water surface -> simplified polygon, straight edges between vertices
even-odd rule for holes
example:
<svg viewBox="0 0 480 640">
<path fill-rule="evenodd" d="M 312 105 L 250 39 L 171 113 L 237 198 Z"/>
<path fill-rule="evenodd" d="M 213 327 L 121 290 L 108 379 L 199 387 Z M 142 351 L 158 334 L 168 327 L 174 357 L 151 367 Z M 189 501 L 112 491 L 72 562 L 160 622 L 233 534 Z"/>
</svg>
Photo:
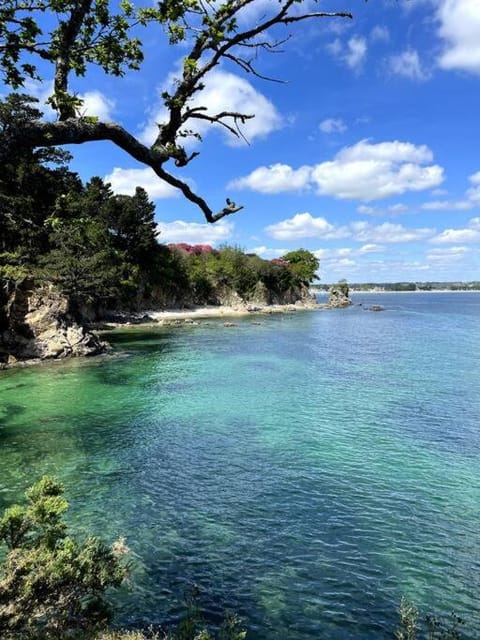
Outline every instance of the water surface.
<svg viewBox="0 0 480 640">
<path fill-rule="evenodd" d="M 370 640 L 393 637 L 400 597 L 405 594 L 425 610 L 455 611 L 469 619 L 465 637 L 479 638 L 480 524 L 480 293 L 424 293 L 420 294 L 356 294 L 354 308 L 240 319 L 233 328 L 214 320 L 186 328 L 131 329 L 110 334 L 117 355 L 7 371 L 0 374 L 0 507 L 20 497 L 25 487 L 45 471 L 63 479 L 72 505 L 71 522 L 78 532 L 94 531 L 109 540 L 124 534 L 132 551 L 134 568 L 129 589 L 119 596 L 119 623 L 137 625 L 175 620 L 181 613 L 183 594 L 195 584 L 201 588 L 200 603 L 207 618 L 217 621 L 226 607 L 245 617 L 251 640 Z M 386 309 L 378 314 L 364 308 L 379 303 Z"/>
</svg>

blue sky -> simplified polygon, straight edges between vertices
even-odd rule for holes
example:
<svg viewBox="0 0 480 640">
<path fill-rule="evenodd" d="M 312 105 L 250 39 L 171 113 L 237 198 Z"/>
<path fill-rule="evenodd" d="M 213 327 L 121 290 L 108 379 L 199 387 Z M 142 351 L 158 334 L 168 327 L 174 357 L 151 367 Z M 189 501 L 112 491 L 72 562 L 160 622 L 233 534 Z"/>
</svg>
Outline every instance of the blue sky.
<svg viewBox="0 0 480 640">
<path fill-rule="evenodd" d="M 326 19 L 300 23 L 280 33 L 293 35 L 278 55 L 258 54 L 257 71 L 287 81 L 277 84 L 239 73 L 239 68 L 226 63 L 211 74 L 200 102 L 213 110 L 227 108 L 257 114 L 243 129 L 249 144 L 229 137 L 221 130 L 202 131 L 201 155 L 178 174 L 188 181 L 218 211 L 229 197 L 246 208 L 214 225 L 205 224 L 201 212 L 146 169 L 107 142 L 71 147 L 74 157 L 72 165 L 86 180 L 95 174 L 107 179 L 117 193 L 132 193 L 137 184 L 144 186 L 155 201 L 161 242 L 233 244 L 269 259 L 303 246 L 321 258 L 320 275 L 322 282 L 348 281 L 471 280 L 480 278 L 480 0 L 335 0 L 318 4 L 321 10 L 352 11 L 354 20 Z M 85 98 L 85 112 L 118 121 L 146 142 L 152 143 L 162 115 L 160 93 L 172 80 L 186 49 L 168 47 L 159 29 L 143 32 L 146 60 L 141 72 L 130 72 L 123 79 L 110 78 L 95 70 L 72 85 Z M 267 6 L 276 0 L 255 0 L 250 20 Z M 43 97 L 49 90 L 48 82 L 30 89 Z"/>
</svg>

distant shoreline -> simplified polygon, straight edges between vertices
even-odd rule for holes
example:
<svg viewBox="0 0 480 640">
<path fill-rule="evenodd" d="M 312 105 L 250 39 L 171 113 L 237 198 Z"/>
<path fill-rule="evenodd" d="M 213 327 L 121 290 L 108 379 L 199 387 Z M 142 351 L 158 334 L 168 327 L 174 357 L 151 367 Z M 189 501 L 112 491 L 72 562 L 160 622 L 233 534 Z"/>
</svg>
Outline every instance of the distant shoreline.
<svg viewBox="0 0 480 640">
<path fill-rule="evenodd" d="M 349 295 L 366 293 L 371 294 L 426 294 L 449 293 L 480 293 L 480 289 L 440 289 L 424 290 L 420 289 L 412 290 L 397 290 L 375 289 L 355 289 L 349 288 Z M 311 290 L 316 295 L 328 295 L 328 291 L 323 291 Z"/>
</svg>

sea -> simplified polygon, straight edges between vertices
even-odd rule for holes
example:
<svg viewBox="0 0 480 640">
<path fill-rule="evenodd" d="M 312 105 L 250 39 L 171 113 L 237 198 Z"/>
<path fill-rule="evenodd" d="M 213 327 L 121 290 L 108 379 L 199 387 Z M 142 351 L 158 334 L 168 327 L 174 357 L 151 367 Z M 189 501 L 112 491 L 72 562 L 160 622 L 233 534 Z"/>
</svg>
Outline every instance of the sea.
<svg viewBox="0 0 480 640">
<path fill-rule="evenodd" d="M 394 637 L 402 597 L 415 604 L 421 614 L 458 615 L 465 620 L 462 638 L 480 639 L 480 292 L 423 292 L 419 293 L 356 293 L 351 308 L 294 312 L 234 319 L 229 327 L 219 318 L 179 327 L 130 327 L 107 334 L 114 351 L 106 356 L 0 371 L 0 509 L 20 500 L 25 489 L 46 472 L 62 480 L 71 506 L 68 517 L 70 527 L 80 538 L 92 532 L 109 542 L 124 536 L 130 551 L 130 574 L 127 584 L 113 596 L 117 612 L 116 625 L 129 628 L 177 623 L 193 593 L 205 624 L 217 625 L 228 611 L 240 616 L 251 640 L 382 640 Z M 382 305 L 383 311 L 368 310 L 373 305 Z"/>
</svg>

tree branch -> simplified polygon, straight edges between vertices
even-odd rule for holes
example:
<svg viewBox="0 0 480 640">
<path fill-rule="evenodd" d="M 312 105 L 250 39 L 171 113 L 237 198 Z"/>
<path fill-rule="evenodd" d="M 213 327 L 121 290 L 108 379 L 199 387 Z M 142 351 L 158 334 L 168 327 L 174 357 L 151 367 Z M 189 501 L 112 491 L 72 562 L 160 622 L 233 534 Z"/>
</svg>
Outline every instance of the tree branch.
<svg viewBox="0 0 480 640">
<path fill-rule="evenodd" d="M 17 129 L 13 126 L 6 132 L 0 134 L 0 162 L 7 162 L 12 145 L 30 148 L 39 147 L 50 147 L 68 144 L 80 144 L 88 142 L 109 140 L 122 149 L 137 161 L 152 168 L 157 176 L 172 186 L 180 190 L 185 197 L 200 208 L 208 223 L 214 223 L 226 216 L 231 215 L 241 210 L 243 206 L 227 201 L 227 205 L 217 213 L 213 212 L 204 199 L 195 193 L 186 182 L 174 176 L 164 169 L 163 165 L 169 158 L 168 156 L 160 159 L 120 125 L 113 123 L 95 122 L 87 118 L 71 118 L 62 121 L 52 122 L 41 121 L 25 122 Z"/>
</svg>

